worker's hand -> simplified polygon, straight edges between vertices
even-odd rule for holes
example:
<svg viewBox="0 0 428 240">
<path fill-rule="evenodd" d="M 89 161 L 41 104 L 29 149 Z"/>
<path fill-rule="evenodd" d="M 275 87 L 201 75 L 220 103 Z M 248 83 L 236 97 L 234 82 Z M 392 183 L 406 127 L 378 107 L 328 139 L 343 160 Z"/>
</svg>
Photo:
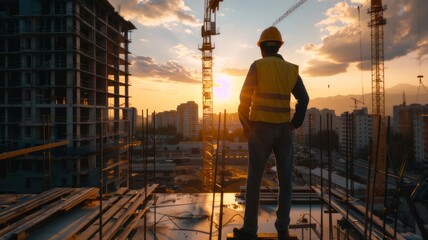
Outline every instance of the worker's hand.
<svg viewBox="0 0 428 240">
<path fill-rule="evenodd" d="M 247 137 L 248 140 L 251 136 L 252 134 L 252 129 L 248 127 L 245 127 L 243 130 L 244 135 Z"/>
</svg>

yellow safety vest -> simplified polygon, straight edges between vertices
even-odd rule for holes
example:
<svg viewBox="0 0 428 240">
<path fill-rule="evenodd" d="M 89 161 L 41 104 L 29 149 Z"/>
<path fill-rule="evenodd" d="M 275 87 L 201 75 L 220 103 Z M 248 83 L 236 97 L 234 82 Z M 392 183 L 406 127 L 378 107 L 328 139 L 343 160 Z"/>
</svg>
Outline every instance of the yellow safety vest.
<svg viewBox="0 0 428 240">
<path fill-rule="evenodd" d="M 291 92 L 297 82 L 298 74 L 298 66 L 290 63 L 278 57 L 270 56 L 255 61 L 257 74 L 257 82 L 255 91 L 252 97 L 252 101 L 250 113 L 250 121 L 259 121 L 271 123 L 285 123 L 290 122 L 290 98 Z"/>
</svg>

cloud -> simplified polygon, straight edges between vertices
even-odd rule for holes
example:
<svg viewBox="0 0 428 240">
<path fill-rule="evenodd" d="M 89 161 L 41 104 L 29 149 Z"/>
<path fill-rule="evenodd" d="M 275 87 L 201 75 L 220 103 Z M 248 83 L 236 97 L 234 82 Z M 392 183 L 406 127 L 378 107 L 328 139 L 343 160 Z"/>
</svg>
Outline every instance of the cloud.
<svg viewBox="0 0 428 240">
<path fill-rule="evenodd" d="M 188 59 L 197 60 L 199 64 L 201 61 L 201 55 L 199 51 L 193 50 L 190 49 L 183 45 L 183 44 L 180 43 L 176 45 L 169 50 L 172 54 L 178 58 L 183 59 Z"/>
<path fill-rule="evenodd" d="M 325 33 L 320 44 L 311 43 L 304 46 L 302 50 L 316 57 L 308 62 L 310 67 L 305 71 L 312 74 L 319 72 L 323 74 L 329 73 L 334 74 L 341 73 L 341 71 L 331 71 L 331 69 L 324 71 L 316 71 L 314 63 L 326 63 L 323 61 L 318 61 L 317 59 L 325 59 L 341 69 L 347 64 L 355 63 L 360 68 L 360 61 L 363 60 L 363 69 L 367 69 L 367 62 L 370 63 L 371 59 L 371 43 L 370 28 L 366 26 L 370 19 L 370 15 L 366 13 L 371 4 L 365 4 L 360 10 L 360 15 L 358 15 L 358 6 L 361 1 L 351 0 L 352 3 L 340 2 L 336 4 L 325 12 L 325 18 L 315 25 L 319 27 L 321 32 Z M 388 23 L 384 26 L 384 55 L 385 61 L 404 56 L 417 49 L 418 42 L 420 42 L 420 50 L 422 57 L 428 54 L 428 24 L 424 24 L 423 16 L 428 15 L 428 1 L 387 0 L 383 2 L 389 6 L 383 13 Z M 360 47 L 360 33 L 361 35 L 361 50 Z"/>
<path fill-rule="evenodd" d="M 303 71 L 303 74 L 306 74 L 310 76 L 329 76 L 341 73 L 346 72 L 346 70 L 349 65 L 348 63 L 337 63 L 330 61 L 312 59 L 308 62 L 309 66 L 310 67 L 306 67 Z"/>
<path fill-rule="evenodd" d="M 172 23 L 177 22 L 194 27 L 203 25 L 193 14 L 189 13 L 191 9 L 185 5 L 184 0 L 109 0 L 113 7 L 120 6 L 120 14 L 128 19 L 135 20 L 141 24 L 147 26 L 158 26 L 160 25 L 167 26 Z"/>
<path fill-rule="evenodd" d="M 175 82 L 195 84 L 199 84 L 201 82 L 194 78 L 191 71 L 176 61 L 170 60 L 163 64 L 156 62 L 153 57 L 145 56 L 138 56 L 131 59 L 131 73 L 137 77 L 146 78 L 151 78 L 158 81 L 170 81 Z"/>
<path fill-rule="evenodd" d="M 226 69 L 222 69 L 222 73 L 224 73 L 231 76 L 246 76 L 248 71 L 248 69 L 244 69 L 228 68 L 224 68 Z"/>
</svg>

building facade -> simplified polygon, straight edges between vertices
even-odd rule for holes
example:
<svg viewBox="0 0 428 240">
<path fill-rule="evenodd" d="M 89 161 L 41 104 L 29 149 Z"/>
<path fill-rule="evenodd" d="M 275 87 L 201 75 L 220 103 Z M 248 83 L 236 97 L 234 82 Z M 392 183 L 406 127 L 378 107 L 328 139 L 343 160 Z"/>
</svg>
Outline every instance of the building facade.
<svg viewBox="0 0 428 240">
<path fill-rule="evenodd" d="M 350 114 L 346 112 L 341 115 L 341 121 L 339 133 L 340 149 L 341 153 L 345 155 L 348 150 L 349 154 L 353 153 L 354 157 L 355 156 L 368 148 L 372 137 L 372 117 L 368 113 L 368 109 L 364 107 L 360 109 L 355 109 Z"/>
<path fill-rule="evenodd" d="M 412 140 L 413 137 L 414 121 L 417 116 L 424 114 L 428 114 L 428 104 L 424 105 L 418 104 L 413 104 L 407 105 L 404 103 L 400 105 L 393 106 L 393 125 L 395 133 Z"/>
<path fill-rule="evenodd" d="M 127 186 L 128 159 L 129 119 L 129 62 L 128 58 L 130 38 L 129 33 L 136 27 L 130 22 L 125 20 L 118 14 L 107 0 L 46 0 L 42 1 L 26 0 L 0 0 L 0 150 L 4 152 L 64 140 L 69 142 L 66 147 L 3 161 L 2 172 L 0 176 L 0 192 L 39 192 L 53 186 L 99 186 L 99 172 L 100 162 L 104 162 L 103 181 L 104 192 L 114 191 L 121 186 Z"/>
<path fill-rule="evenodd" d="M 191 140 L 193 141 L 198 139 L 199 130 L 198 109 L 198 105 L 193 101 L 189 101 L 186 103 L 180 104 L 177 108 L 176 122 L 177 132 L 182 134 L 184 140 Z"/>
<path fill-rule="evenodd" d="M 420 166 L 427 171 L 428 171 L 428 116 L 427 114 L 423 114 L 416 117 L 414 123 L 413 136 L 414 134 L 414 145 L 415 161 L 418 166 Z"/>
<path fill-rule="evenodd" d="M 177 111 L 175 110 L 169 110 L 171 111 L 167 111 L 156 113 L 155 117 L 156 123 L 156 128 L 164 128 L 170 126 L 176 126 L 176 121 Z"/>
</svg>

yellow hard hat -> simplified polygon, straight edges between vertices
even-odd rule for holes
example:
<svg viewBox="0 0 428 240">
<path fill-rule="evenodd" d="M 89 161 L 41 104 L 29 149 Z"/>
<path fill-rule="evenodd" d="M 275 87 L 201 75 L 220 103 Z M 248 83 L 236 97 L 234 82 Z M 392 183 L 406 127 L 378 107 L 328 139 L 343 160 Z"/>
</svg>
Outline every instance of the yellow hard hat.
<svg viewBox="0 0 428 240">
<path fill-rule="evenodd" d="M 257 41 L 257 44 L 260 48 L 260 44 L 261 42 L 272 41 L 276 41 L 281 43 L 281 46 L 284 42 L 282 39 L 281 33 L 280 32 L 276 27 L 272 26 L 267 28 L 261 33 L 258 43 Z"/>
</svg>

